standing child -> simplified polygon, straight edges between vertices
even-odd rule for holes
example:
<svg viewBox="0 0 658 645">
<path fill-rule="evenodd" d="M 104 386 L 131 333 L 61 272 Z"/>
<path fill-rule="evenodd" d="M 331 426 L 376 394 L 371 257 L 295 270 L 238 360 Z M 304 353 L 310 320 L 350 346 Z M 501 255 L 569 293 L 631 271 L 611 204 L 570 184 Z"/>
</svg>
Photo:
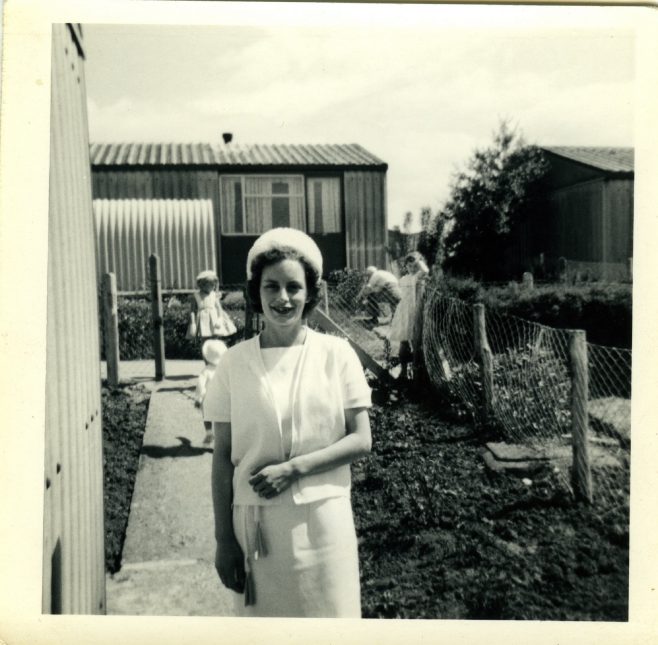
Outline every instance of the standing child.
<svg viewBox="0 0 658 645">
<path fill-rule="evenodd" d="M 227 351 L 227 347 L 222 341 L 215 339 L 205 341 L 202 348 L 202 353 L 205 363 L 204 367 L 198 378 L 197 383 L 195 397 L 195 406 L 199 408 L 203 408 L 203 402 L 205 398 L 207 386 L 214 374 L 218 363 L 222 355 Z M 206 433 L 203 442 L 204 445 L 212 444 L 214 440 L 214 436 L 212 430 L 212 423 L 208 421 L 204 421 L 204 425 Z"/>
<path fill-rule="evenodd" d="M 222 307 L 220 300 L 222 294 L 218 290 L 219 281 L 215 272 L 211 270 L 204 270 L 196 277 L 197 290 L 190 296 L 190 315 L 186 338 L 191 339 L 199 339 L 201 347 L 206 340 L 213 338 L 224 338 L 232 336 L 237 330 L 232 320 Z"/>
</svg>

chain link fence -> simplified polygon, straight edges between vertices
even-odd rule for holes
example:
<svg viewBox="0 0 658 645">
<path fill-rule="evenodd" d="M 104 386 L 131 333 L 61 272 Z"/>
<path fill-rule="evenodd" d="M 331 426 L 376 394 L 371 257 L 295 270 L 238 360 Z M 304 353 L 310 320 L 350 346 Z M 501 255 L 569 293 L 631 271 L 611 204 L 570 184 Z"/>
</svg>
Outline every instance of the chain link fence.
<svg viewBox="0 0 658 645">
<path fill-rule="evenodd" d="M 570 332 L 489 311 L 484 315 L 484 337 L 479 340 L 477 307 L 443 295 L 437 286 L 427 290 L 423 318 L 423 352 L 428 374 L 434 386 L 460 402 L 469 412 L 476 423 L 485 422 L 497 429 L 506 442 L 523 445 L 539 455 L 544 455 L 563 486 L 573 492 L 575 441 L 572 413 L 574 402 L 574 360 Z M 587 472 L 578 474 L 590 478 L 594 501 L 603 507 L 627 505 L 629 492 L 631 351 L 586 343 L 586 360 L 586 441 L 581 450 Z M 483 369 L 483 356 L 490 355 L 488 370 Z"/>
<path fill-rule="evenodd" d="M 395 363 L 396 345 L 389 340 L 391 323 L 398 301 L 388 293 L 383 292 L 369 299 L 357 297 L 358 290 L 343 289 L 338 286 L 329 284 L 327 288 L 324 300 L 319 306 L 353 341 L 359 345 L 378 363 L 385 369 L 392 369 Z"/>
</svg>

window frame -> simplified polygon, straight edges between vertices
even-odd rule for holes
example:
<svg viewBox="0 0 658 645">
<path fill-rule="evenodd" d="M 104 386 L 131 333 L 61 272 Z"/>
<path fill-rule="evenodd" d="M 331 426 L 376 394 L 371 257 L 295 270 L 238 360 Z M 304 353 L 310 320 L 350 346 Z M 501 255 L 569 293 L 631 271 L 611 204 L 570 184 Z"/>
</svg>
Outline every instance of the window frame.
<svg viewBox="0 0 658 645">
<path fill-rule="evenodd" d="M 304 226 L 304 232 L 308 231 L 307 212 L 308 214 L 306 185 L 307 175 L 300 173 L 219 173 L 220 235 L 230 237 L 254 237 L 264 233 L 250 233 L 245 231 L 247 214 L 247 198 L 280 197 L 297 198 L 301 197 L 301 206 L 303 210 L 301 218 Z M 224 226 L 225 220 L 234 217 L 233 213 L 224 213 L 225 205 L 223 178 L 240 179 L 242 212 L 242 232 L 226 231 Z M 278 179 L 300 179 L 301 193 L 275 194 L 271 193 L 267 195 L 254 193 L 246 194 L 247 178 L 264 179 L 270 179 L 273 184 Z"/>
</svg>

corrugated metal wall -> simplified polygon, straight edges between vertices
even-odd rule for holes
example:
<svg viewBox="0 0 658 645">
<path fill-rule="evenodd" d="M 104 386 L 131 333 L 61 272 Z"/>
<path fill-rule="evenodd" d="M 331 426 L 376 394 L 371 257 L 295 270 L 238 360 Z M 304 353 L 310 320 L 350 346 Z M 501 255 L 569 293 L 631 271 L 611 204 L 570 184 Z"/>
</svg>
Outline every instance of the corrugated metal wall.
<svg viewBox="0 0 658 645">
<path fill-rule="evenodd" d="M 554 191 L 550 196 L 551 210 L 551 221 L 547 231 L 546 252 L 549 257 L 561 257 L 590 262 L 602 260 L 601 245 L 602 197 L 603 180 L 601 179 Z"/>
<path fill-rule="evenodd" d="M 195 287 L 195 277 L 201 270 L 216 269 L 215 225 L 212 201 L 187 199 L 153 200 L 134 199 L 116 200 L 95 199 L 93 203 L 97 234 L 97 259 L 99 276 L 110 271 L 115 274 L 119 292 L 149 289 L 148 260 L 150 253 L 157 253 L 161 259 L 162 289 L 191 289 Z"/>
<path fill-rule="evenodd" d="M 609 263 L 622 263 L 627 266 L 628 258 L 633 257 L 633 237 L 634 181 L 627 179 L 614 179 L 605 181 L 603 201 L 604 205 L 603 220 L 603 261 Z"/>
<path fill-rule="evenodd" d="M 347 261 L 348 267 L 362 269 L 369 265 L 374 265 L 382 268 L 387 266 L 386 246 L 387 242 L 386 201 L 386 180 L 384 172 L 374 171 L 347 171 L 344 175 L 344 191 Z"/>
<path fill-rule="evenodd" d="M 609 180 L 600 179 L 556 190 L 550 194 L 551 214 L 550 220 L 547 224 L 544 242 L 546 255 L 556 258 L 561 256 L 571 260 L 594 262 L 626 263 L 632 254 L 633 198 L 633 181 L 628 179 Z"/>
<path fill-rule="evenodd" d="M 95 261 L 88 135 L 82 49 L 79 29 L 63 25 L 53 25 L 52 64 L 49 238 L 47 323 L 45 465 L 44 492 L 43 613 L 105 613 L 105 593 L 103 507 L 103 479 L 96 265 Z"/>
</svg>

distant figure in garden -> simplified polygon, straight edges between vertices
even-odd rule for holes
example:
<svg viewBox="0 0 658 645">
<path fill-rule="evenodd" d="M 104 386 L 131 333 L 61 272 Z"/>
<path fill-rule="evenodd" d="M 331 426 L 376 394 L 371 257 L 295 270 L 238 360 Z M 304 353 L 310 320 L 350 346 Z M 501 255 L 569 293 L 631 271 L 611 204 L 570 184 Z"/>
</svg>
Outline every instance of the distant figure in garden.
<svg viewBox="0 0 658 645">
<path fill-rule="evenodd" d="M 208 384 L 214 375 L 218 363 L 221 357 L 227 350 L 225 343 L 217 339 L 211 339 L 204 342 L 202 349 L 202 353 L 205 365 L 197 380 L 197 384 L 195 394 L 195 406 L 203 410 L 203 402 L 205 398 Z M 204 425 L 206 433 L 203 442 L 204 445 L 212 444 L 214 440 L 212 429 L 212 422 L 204 420 Z"/>
<path fill-rule="evenodd" d="M 360 302 L 365 298 L 365 307 L 367 312 L 370 317 L 369 321 L 373 326 L 378 324 L 381 313 L 381 303 L 387 303 L 392 311 L 395 309 L 401 298 L 401 294 L 397 278 L 391 272 L 370 265 L 366 270 L 368 281 L 360 291 L 357 296 L 357 301 Z"/>
<path fill-rule="evenodd" d="M 237 330 L 231 318 L 224 310 L 221 304 L 221 293 L 218 289 L 219 282 L 216 273 L 210 269 L 200 272 L 196 279 L 197 289 L 190 297 L 190 315 L 186 337 L 190 339 L 199 339 L 201 346 L 207 339 L 218 338 L 226 338 L 235 334 Z"/>
<path fill-rule="evenodd" d="M 221 360 L 205 399 L 205 418 L 213 422 L 215 436 L 212 481 L 217 546 L 216 567 L 223 585 L 245 596 L 236 596 L 238 615 L 296 617 L 361 617 L 357 542 L 350 498 L 350 463 L 370 452 L 371 432 L 367 408 L 371 406 L 371 392 L 356 354 L 346 340 L 309 329 L 305 320 L 319 302 L 323 261 L 318 245 L 305 233 L 288 228 L 274 228 L 258 237 L 247 256 L 247 293 L 255 312 L 263 314 L 266 326 L 260 334 L 229 349 Z"/>
<path fill-rule="evenodd" d="M 418 252 L 412 252 L 406 256 L 404 261 L 405 273 L 400 279 L 399 284 L 401 295 L 401 299 L 394 313 L 391 323 L 390 341 L 399 343 L 398 354 L 401 366 L 400 379 L 405 380 L 409 377 L 408 367 L 413 357 L 412 339 L 416 314 L 416 294 L 418 281 L 428 274 L 429 270 L 423 256 Z"/>
</svg>

